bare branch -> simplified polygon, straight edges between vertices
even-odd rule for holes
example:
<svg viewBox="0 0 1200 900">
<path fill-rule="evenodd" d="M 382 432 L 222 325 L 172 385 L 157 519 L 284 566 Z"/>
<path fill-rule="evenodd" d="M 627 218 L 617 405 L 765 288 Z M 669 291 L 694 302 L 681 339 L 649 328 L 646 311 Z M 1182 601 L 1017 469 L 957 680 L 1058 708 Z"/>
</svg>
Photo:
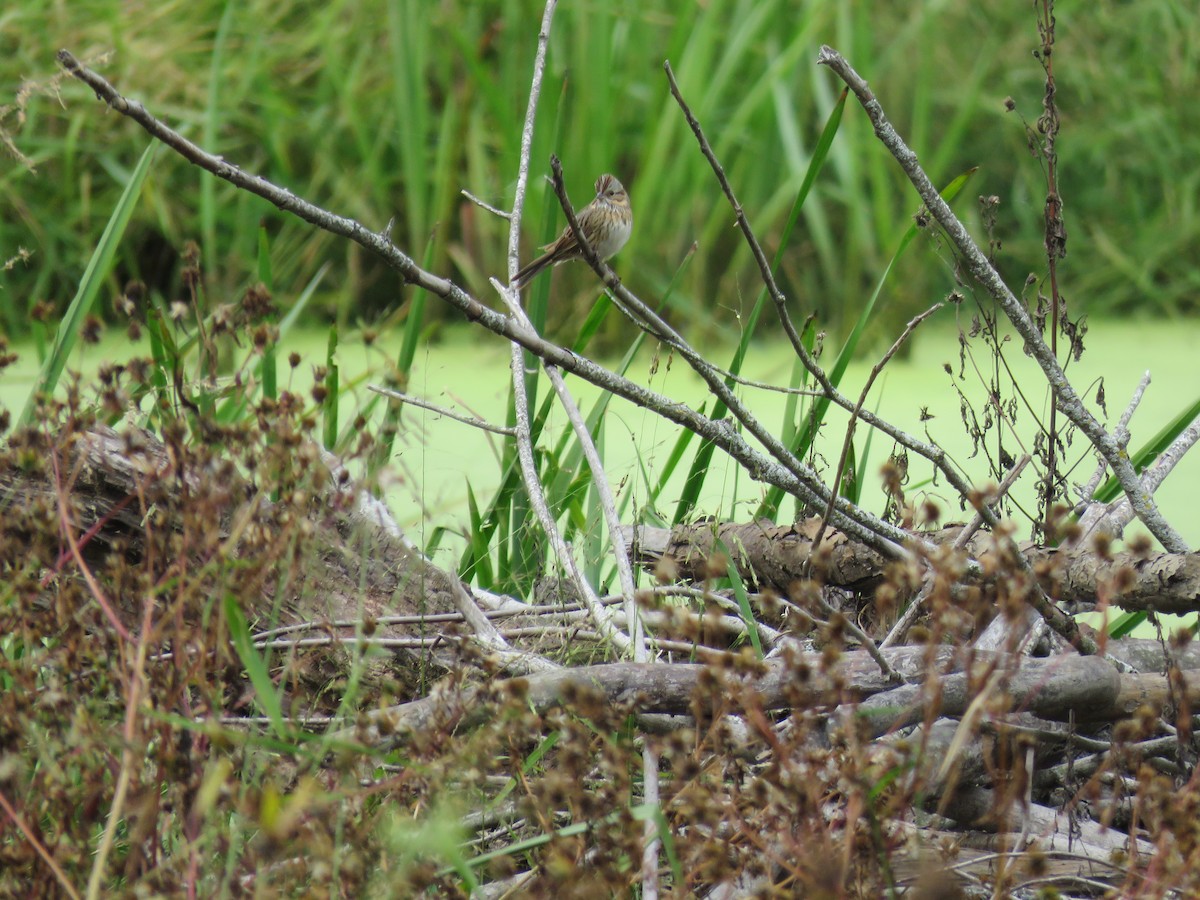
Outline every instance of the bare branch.
<svg viewBox="0 0 1200 900">
<path fill-rule="evenodd" d="M 853 91 L 871 120 L 876 134 L 899 163 L 930 212 L 965 259 L 967 269 L 975 279 L 1001 306 L 1023 340 L 1027 351 L 1037 361 L 1055 394 L 1059 408 L 1086 436 L 1112 469 L 1129 499 L 1137 516 L 1165 548 L 1173 552 L 1187 552 L 1187 544 L 1162 516 L 1152 497 L 1141 484 L 1131 462 L 1121 452 L 1116 442 L 1084 405 L 1023 305 L 1008 287 L 921 168 L 915 154 L 902 140 L 885 116 L 880 104 L 865 82 L 835 50 L 823 45 L 817 61 L 831 68 Z"/>
<path fill-rule="evenodd" d="M 648 306 L 622 284 L 606 262 L 599 259 L 583 234 L 566 192 L 559 160 L 553 156 L 551 163 L 555 191 L 584 257 L 611 292 L 617 302 L 634 311 L 631 315 L 645 318 L 652 332 L 673 347 L 701 377 L 712 392 L 778 463 L 795 476 L 801 487 L 797 495 L 807 502 L 825 505 L 832 495 L 817 474 L 794 455 L 775 435 L 753 416 L 714 368 Z M 909 554 L 901 544 L 913 537 L 835 495 L 835 509 L 839 526 L 891 556 L 904 558 Z"/>
<path fill-rule="evenodd" d="M 777 463 L 755 450 L 728 423 L 700 415 L 689 406 L 645 388 L 551 342 L 545 340 L 517 320 L 490 309 L 453 282 L 424 270 L 385 236 L 371 231 L 356 221 L 330 213 L 259 177 L 245 172 L 193 144 L 149 114 L 141 104 L 125 99 L 100 75 L 80 65 L 69 52 L 60 50 L 60 60 L 72 75 L 88 84 L 102 101 L 138 122 L 145 130 L 196 165 L 322 229 L 354 241 L 375 254 L 407 280 L 462 311 L 468 319 L 521 346 L 538 357 L 688 429 L 712 443 L 745 468 L 752 478 L 775 486 L 810 503 L 825 503 L 829 494 L 811 472 Z M 906 555 L 900 544 L 909 537 L 891 526 L 840 501 L 836 510 L 846 518 L 840 527 L 892 555 Z M 622 287 L 611 269 L 601 262 L 597 268 L 609 288 L 633 307 L 641 302 Z M 734 409 L 742 407 L 717 374 L 710 374 L 705 382 Z M 766 436 L 772 446 L 790 456 L 766 430 L 756 424 L 755 437 Z M 863 413 L 864 421 L 873 425 L 873 418 Z"/>
<path fill-rule="evenodd" d="M 510 223 L 508 247 L 508 281 L 511 281 L 519 267 L 519 245 L 521 224 L 527 185 L 534 126 L 546 61 L 546 55 L 552 19 L 557 5 L 557 0 L 547 0 L 544 8 L 538 39 L 526 115 L 523 123 L 517 182 L 512 213 L 508 216 Z"/>
<path fill-rule="evenodd" d="M 939 692 L 928 692 L 915 683 L 896 688 L 864 651 L 846 651 L 832 670 L 824 667 L 821 653 L 804 654 L 790 661 L 769 661 L 760 674 L 736 677 L 756 694 L 764 710 L 843 704 L 847 695 L 871 695 L 859 705 L 873 732 L 880 735 L 901 722 L 920 722 L 930 708 L 939 707 L 942 715 L 964 715 L 975 695 L 970 674 L 939 675 Z M 1047 659 L 1028 659 L 981 653 L 975 659 L 1011 667 L 999 689 L 1010 695 L 1015 703 L 1044 718 L 1067 718 L 1073 710 L 1099 720 L 1123 715 L 1132 694 L 1123 690 L 1123 679 L 1108 660 L 1065 654 Z M 610 703 L 636 701 L 640 712 L 690 713 L 695 684 L 713 671 L 701 664 L 654 665 L 618 663 L 559 670 L 523 678 L 518 688 L 530 706 L 540 713 L 562 703 L 574 688 L 603 692 Z M 385 747 L 395 746 L 409 732 L 449 716 L 461 728 L 473 728 L 487 718 L 487 698 L 511 696 L 511 689 L 502 684 L 485 689 L 453 689 L 412 702 L 366 714 L 366 727 L 334 735 L 342 740 L 354 737 Z M 930 671 L 927 647 L 899 647 L 883 652 L 891 667 L 906 678 L 917 678 Z M 957 673 L 963 664 L 953 647 L 939 648 L 934 655 Z M 808 678 L 797 684 L 795 666 L 805 666 Z M 1200 688 L 1188 685 L 1189 696 L 1200 695 Z M 1051 678 L 1055 687 L 1046 689 Z"/>
<path fill-rule="evenodd" d="M 664 66 L 672 93 L 688 121 L 723 190 L 738 216 L 738 223 L 758 263 L 770 296 L 773 300 L 782 325 L 802 363 L 821 387 L 823 393 L 833 403 L 850 412 L 852 416 L 887 435 L 901 445 L 931 462 L 964 498 L 970 495 L 971 489 L 959 472 L 955 470 L 942 448 L 919 440 L 862 408 L 862 404 L 853 402 L 839 392 L 796 334 L 786 309 L 786 299 L 776 284 L 765 255 L 748 221 L 745 217 L 720 163 L 711 148 L 700 124 L 691 111 L 680 91 L 668 61 Z M 825 494 L 824 506 L 829 502 L 830 494 Z M 995 519 L 989 519 L 987 524 L 995 526 Z M 836 480 L 832 494 L 836 496 Z"/>
</svg>

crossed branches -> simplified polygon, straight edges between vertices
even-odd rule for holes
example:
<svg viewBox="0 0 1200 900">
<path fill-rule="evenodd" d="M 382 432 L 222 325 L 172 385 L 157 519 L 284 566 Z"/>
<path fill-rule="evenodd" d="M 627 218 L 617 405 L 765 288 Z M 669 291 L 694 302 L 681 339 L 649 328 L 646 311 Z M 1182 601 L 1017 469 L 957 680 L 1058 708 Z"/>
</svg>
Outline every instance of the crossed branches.
<svg viewBox="0 0 1200 900">
<path fill-rule="evenodd" d="M 718 447 L 757 480 L 775 486 L 826 512 L 826 522 L 890 557 L 920 560 L 929 555 L 923 540 L 846 501 L 753 415 L 733 390 L 726 374 L 703 358 L 684 338 L 622 284 L 610 267 L 596 256 L 580 229 L 564 188 L 561 163 L 552 159 L 554 187 L 583 253 L 620 308 L 641 327 L 671 347 L 699 374 L 753 442 L 727 421 L 709 418 L 666 396 L 643 387 L 536 334 L 521 311 L 514 291 L 498 282 L 492 282 L 510 307 L 510 316 L 496 312 L 454 282 L 426 270 L 392 242 L 387 232 L 375 232 L 354 220 L 337 215 L 203 150 L 157 119 L 139 103 L 125 98 L 105 79 L 63 49 L 57 57 L 69 74 L 89 85 L 103 102 L 139 123 L 148 132 L 194 164 L 320 228 L 361 244 L 410 282 L 451 304 L 473 322 L 512 342 L 517 356 L 527 350 L 543 360 L 553 380 L 559 370 L 569 372 L 691 431 Z M 1021 302 L 1009 289 L 926 176 L 913 153 L 893 129 L 868 86 L 837 51 L 822 46 L 818 59 L 847 84 L 871 119 L 876 134 L 901 165 L 929 211 L 962 256 L 971 275 L 1001 306 L 1045 375 L 1061 412 L 1089 439 L 1099 456 L 1121 483 L 1128 508 L 1169 551 L 1184 552 L 1187 544 L 1162 516 L 1153 499 L 1154 482 L 1139 477 L 1117 437 L 1108 433 L 1083 403 Z M 804 347 L 786 311 L 786 300 L 722 167 L 666 64 L 668 83 L 736 215 L 779 316 L 781 327 L 825 397 L 851 414 L 854 421 L 880 430 L 906 449 L 929 460 L 965 499 L 972 490 L 939 447 L 911 436 L 863 408 L 862 400 L 843 396 Z M 554 1 L 550 0 L 544 16 L 524 133 L 517 196 L 512 213 L 500 213 L 510 221 L 509 268 L 515 267 L 532 129 Z M 1096 647 L 1038 590 L 1031 602 L 1054 631 L 1086 653 Z M 613 630 L 613 642 L 640 656 L 641 641 Z M 995 526 L 995 516 L 986 504 L 977 508 L 983 523 Z M 632 594 L 632 579 L 623 576 L 623 591 Z M 614 628 L 600 617 L 601 631 Z M 627 627 L 638 618 L 629 609 Z M 553 529 L 552 518 L 543 517 L 546 528 Z M 530 469 L 525 481 L 537 480 Z M 614 528 L 614 544 L 622 545 Z"/>
</svg>

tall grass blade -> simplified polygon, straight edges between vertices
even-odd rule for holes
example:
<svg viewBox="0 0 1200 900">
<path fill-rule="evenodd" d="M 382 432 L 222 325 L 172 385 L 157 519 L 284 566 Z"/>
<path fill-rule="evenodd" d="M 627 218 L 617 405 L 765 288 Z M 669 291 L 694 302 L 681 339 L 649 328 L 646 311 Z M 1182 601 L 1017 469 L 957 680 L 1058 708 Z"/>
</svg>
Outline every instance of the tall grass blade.
<svg viewBox="0 0 1200 900">
<path fill-rule="evenodd" d="M 655 823 L 656 833 L 671 870 L 674 885 L 680 885 L 685 884 L 681 860 L 678 853 L 670 826 L 659 804 L 642 804 L 647 809 L 647 817 Z"/>
<path fill-rule="evenodd" d="M 224 611 L 229 627 L 231 640 L 254 689 L 255 701 L 270 720 L 273 728 L 278 736 L 285 737 L 286 733 L 279 693 L 270 676 L 267 661 L 255 648 L 247 621 L 235 596 L 227 593 L 224 599 Z"/>
<path fill-rule="evenodd" d="M 726 567 L 727 575 L 731 583 L 735 598 L 738 604 L 739 612 L 756 655 L 756 659 L 763 659 L 764 654 L 755 616 L 749 602 L 748 592 L 733 560 L 733 555 L 719 539 L 716 544 L 717 548 L 726 555 L 728 561 Z"/>
<path fill-rule="evenodd" d="M 816 145 L 804 177 L 786 221 L 772 265 L 772 273 L 777 274 L 785 251 L 789 245 L 790 236 L 812 187 L 825 164 L 831 147 L 840 127 L 848 96 L 848 89 L 843 89 L 828 118 Z"/>
<path fill-rule="evenodd" d="M 111 270 L 115 254 L 135 207 L 158 146 L 158 142 L 152 142 L 143 153 L 106 225 L 99 241 L 89 261 L 74 297 L 58 327 L 53 346 L 36 381 L 18 421 L 18 427 L 26 426 L 30 423 L 39 395 L 49 396 L 54 391 L 86 317 L 90 312 L 101 286 Z"/>
</svg>

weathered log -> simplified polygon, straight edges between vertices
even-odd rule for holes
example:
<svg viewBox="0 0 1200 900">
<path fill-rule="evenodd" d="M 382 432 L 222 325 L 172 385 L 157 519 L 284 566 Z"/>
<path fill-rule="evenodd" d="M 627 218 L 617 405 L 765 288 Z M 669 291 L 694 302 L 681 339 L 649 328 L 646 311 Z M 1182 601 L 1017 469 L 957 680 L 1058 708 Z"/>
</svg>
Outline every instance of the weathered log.
<svg viewBox="0 0 1200 900">
<path fill-rule="evenodd" d="M 642 564 L 653 569 L 668 559 L 671 570 L 683 579 L 700 583 L 712 575 L 708 561 L 721 552 L 734 562 L 743 580 L 787 595 L 795 582 L 816 576 L 825 584 L 852 590 L 870 590 L 885 577 L 886 561 L 879 553 L 832 528 L 826 530 L 820 549 L 809 568 L 812 544 L 821 522 L 814 517 L 790 525 L 703 522 L 667 529 L 639 526 L 627 528 L 625 535 Z M 1029 545 L 1021 548 L 1051 597 L 1062 602 L 1096 602 L 1099 598 L 1126 610 L 1150 610 L 1168 614 L 1200 611 L 1200 553 L 1142 555 L 1126 552 L 1107 555 L 1082 546 L 1067 551 Z M 934 544 L 946 545 L 956 540 L 962 526 L 949 526 L 920 535 Z M 985 533 L 974 536 L 966 548 L 974 554 L 987 550 Z"/>
<path fill-rule="evenodd" d="M 1074 713 L 1081 719 L 1104 719 L 1125 712 L 1116 705 L 1121 694 L 1122 678 L 1111 664 L 1100 658 L 1064 655 L 1055 658 L 1025 660 L 1016 670 L 1005 670 L 1003 656 L 989 661 L 998 664 L 983 678 L 981 672 L 951 674 L 939 679 L 935 685 L 913 684 L 897 687 L 874 695 L 862 701 L 853 712 L 855 719 L 866 724 L 870 734 L 878 736 L 896 728 L 919 723 L 937 714 L 954 717 L 964 716 L 973 705 L 989 704 L 1002 710 L 1019 709 L 1050 720 L 1064 720 Z"/>
<path fill-rule="evenodd" d="M 995 716 L 1012 710 L 1027 711 L 1048 720 L 1105 721 L 1123 717 L 1142 705 L 1166 702 L 1165 678 L 1159 692 L 1158 676 L 1122 675 L 1105 659 L 1066 654 L 1046 659 L 977 653 L 971 674 L 962 671 L 964 659 L 952 648 L 901 647 L 884 651 L 885 658 L 901 676 L 922 681 L 897 687 L 889 683 L 865 651 L 847 651 L 832 661 L 826 653 L 798 654 L 785 661 L 772 661 L 736 674 L 722 690 L 731 697 L 740 690 L 753 695 L 755 704 L 767 710 L 827 707 L 841 708 L 847 724 L 860 721 L 873 736 L 940 716 L 963 716 L 974 709 Z M 629 704 L 638 713 L 680 714 L 690 712 L 694 700 L 714 671 L 711 665 L 614 663 L 567 669 L 489 684 L 449 689 L 422 699 L 372 712 L 357 728 L 345 731 L 342 736 L 391 747 L 403 741 L 406 734 L 438 724 L 466 728 L 477 726 L 490 717 L 493 700 L 517 696 L 534 711 L 543 712 L 592 690 L 608 704 Z M 1200 703 L 1200 684 L 1183 686 L 1181 695 L 1194 706 Z"/>
<path fill-rule="evenodd" d="M 70 477 L 67 493 L 75 524 L 84 532 L 97 529 L 83 548 L 86 556 L 96 557 L 122 538 L 137 553 L 148 512 L 138 498 L 148 494 L 158 503 L 154 511 L 165 527 L 175 527 L 182 516 L 182 504 L 200 505 L 210 500 L 220 517 L 212 523 L 212 536 L 224 541 L 231 535 L 231 523 L 248 516 L 269 525 L 272 503 L 243 479 L 231 461 L 223 459 L 213 471 L 189 470 L 156 436 L 137 430 L 122 434 L 103 426 L 75 435 L 63 452 L 61 471 Z M 336 495 L 328 495 L 326 504 L 313 511 L 313 543 L 322 564 L 313 574 L 321 579 L 315 589 L 287 600 L 297 620 L 361 618 L 454 611 L 448 574 L 425 561 L 406 543 L 377 527 L 360 527 Z M 57 501 L 57 489 L 50 479 L 12 470 L 0 471 L 0 491 L 14 503 L 27 504 L 40 498 Z M 270 609 L 273 598 L 269 592 L 262 598 L 250 598 L 249 618 Z"/>
</svg>

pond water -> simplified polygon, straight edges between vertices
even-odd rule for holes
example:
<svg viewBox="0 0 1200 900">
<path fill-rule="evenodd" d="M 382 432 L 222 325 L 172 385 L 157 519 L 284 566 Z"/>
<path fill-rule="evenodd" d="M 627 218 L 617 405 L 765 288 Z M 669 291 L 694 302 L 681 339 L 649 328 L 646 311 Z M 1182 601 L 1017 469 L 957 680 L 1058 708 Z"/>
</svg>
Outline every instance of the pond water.
<svg viewBox="0 0 1200 900">
<path fill-rule="evenodd" d="M 395 516 L 419 544 L 437 525 L 461 532 L 467 517 L 467 483 L 482 506 L 501 477 L 498 464 L 502 439 L 428 411 L 407 407 L 386 492 Z M 1117 420 L 1141 376 L 1149 370 L 1153 380 L 1132 422 L 1135 450 L 1200 394 L 1200 370 L 1194 354 L 1196 323 L 1184 320 L 1168 322 L 1091 322 L 1083 357 L 1067 373 L 1094 410 L 1099 379 L 1103 379 L 1110 423 Z M 889 362 L 866 404 L 897 425 L 944 447 L 976 484 L 989 480 L 982 453 L 974 456 L 946 364 L 957 374 L 960 367 L 956 310 L 948 309 L 916 335 L 909 356 Z M 407 390 L 432 402 L 503 424 L 510 375 L 508 346 L 488 334 L 462 328 L 419 351 Z M 644 475 L 656 479 L 678 435 L 677 427 L 623 401 L 614 401 L 602 443 L 612 479 L 634 507 L 645 502 Z M 713 459 L 699 514 L 729 519 L 748 516 L 761 496 L 761 487 L 719 455 Z M 1008 343 L 1005 360 L 1024 390 L 1017 407 L 1017 429 L 1004 435 L 1004 446 L 1015 458 L 1032 445 L 1034 416 L 1044 419 L 1049 403 L 1043 380 L 1015 341 Z M 1192 546 L 1200 546 L 1200 454 L 1194 452 L 1175 470 L 1158 497 L 1164 513 Z M 680 360 L 646 351 L 631 366 L 630 377 L 693 408 L 709 401 L 708 391 Z M 345 423 L 373 396 L 366 388 L 387 365 L 381 349 L 365 347 L 349 334 L 337 350 L 342 384 L 350 386 L 340 408 Z M 326 333 L 317 329 L 290 333 L 280 352 L 280 387 L 288 386 L 285 357 L 293 349 L 305 358 L 289 387 L 308 392 L 314 365 L 324 362 Z M 792 368 L 791 350 L 781 343 L 754 347 L 744 367 L 747 378 L 786 385 Z M 90 374 L 102 363 L 150 352 L 111 330 L 99 345 L 77 349 L 70 368 Z M 19 347 L 21 362 L 0 375 L 0 403 L 17 413 L 31 389 L 38 365 L 31 347 Z M 991 359 L 976 341 L 959 384 L 978 417 L 984 416 Z M 863 469 L 865 506 L 877 512 L 883 507 L 877 472 L 893 446 L 878 435 L 871 442 Z M 912 457 L 909 492 L 928 491 L 954 521 L 964 518 L 942 484 L 929 484 L 930 465 Z M 742 387 L 745 399 L 768 426 L 781 428 L 785 395 Z M 818 450 L 829 467 L 836 464 L 847 416 L 830 414 Z M 1095 465 L 1078 435 L 1069 450 L 1072 484 L 1086 481 Z M 842 384 L 846 395 L 857 397 L 874 360 L 852 364 Z M 657 505 L 670 516 L 690 453 Z M 597 399 L 598 391 L 574 378 L 567 379 L 585 413 Z M 709 347 L 705 354 L 722 366 L 731 358 L 731 347 Z M 1032 477 L 1014 494 L 1018 503 L 1031 510 Z M 556 438 L 567 425 L 564 414 L 553 412 L 547 433 Z M 860 428 L 855 443 L 862 460 L 867 432 Z M 998 439 L 994 431 L 988 442 L 994 450 Z"/>
</svg>

